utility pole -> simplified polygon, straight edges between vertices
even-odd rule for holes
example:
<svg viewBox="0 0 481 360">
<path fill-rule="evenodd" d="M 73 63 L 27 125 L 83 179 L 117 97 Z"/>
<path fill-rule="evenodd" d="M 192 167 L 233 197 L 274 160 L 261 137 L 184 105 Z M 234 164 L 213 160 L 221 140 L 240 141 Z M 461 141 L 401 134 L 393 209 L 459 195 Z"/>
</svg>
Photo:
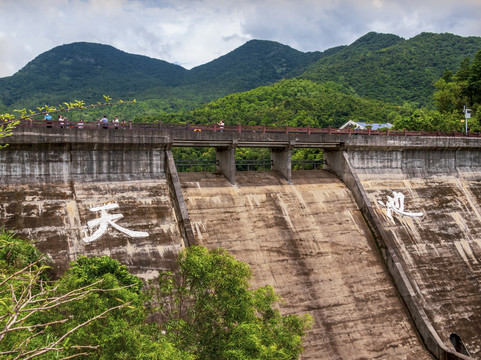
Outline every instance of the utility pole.
<svg viewBox="0 0 481 360">
<path fill-rule="evenodd" d="M 467 108 L 467 107 L 465 104 L 464 107 L 463 111 L 465 115 L 465 133 L 467 136 L 468 132 L 468 119 L 471 118 L 471 109 Z"/>
</svg>

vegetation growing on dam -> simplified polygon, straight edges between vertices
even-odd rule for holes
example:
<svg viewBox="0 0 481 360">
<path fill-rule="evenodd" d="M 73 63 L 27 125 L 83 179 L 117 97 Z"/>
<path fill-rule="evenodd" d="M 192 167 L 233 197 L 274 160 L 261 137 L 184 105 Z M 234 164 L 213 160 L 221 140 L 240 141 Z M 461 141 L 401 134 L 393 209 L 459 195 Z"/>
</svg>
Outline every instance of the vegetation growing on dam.
<svg viewBox="0 0 481 360">
<path fill-rule="evenodd" d="M 249 290 L 250 269 L 246 264 L 238 261 L 221 249 L 209 250 L 199 247 L 190 247 L 179 254 L 179 276 L 168 273 L 160 275 L 159 283 L 146 286 L 123 265 L 109 257 L 79 258 L 59 280 L 50 279 L 47 258 L 27 242 L 19 239 L 10 232 L 2 230 L 0 236 L 0 359 L 56 358 L 87 356 L 92 359 L 163 359 L 167 360 L 216 359 L 297 359 L 302 351 L 302 338 L 310 325 L 310 316 L 281 315 L 276 304 L 281 300 L 271 287 L 267 286 L 254 290 Z"/>
</svg>

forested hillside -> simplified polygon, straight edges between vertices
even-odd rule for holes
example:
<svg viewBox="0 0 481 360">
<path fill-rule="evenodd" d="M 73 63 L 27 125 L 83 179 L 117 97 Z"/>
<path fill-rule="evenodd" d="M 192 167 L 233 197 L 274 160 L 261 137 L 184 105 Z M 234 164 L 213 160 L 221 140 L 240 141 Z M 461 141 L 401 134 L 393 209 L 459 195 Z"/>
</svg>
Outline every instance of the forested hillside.
<svg viewBox="0 0 481 360">
<path fill-rule="evenodd" d="M 59 46 L 40 55 L 11 77 L 0 79 L 0 100 L 3 105 L 10 108 L 34 108 L 45 104 L 54 105 L 75 99 L 80 99 L 89 103 L 98 101 L 105 94 L 116 99 L 135 99 L 148 102 L 153 106 L 166 111 L 177 111 L 184 108 L 191 108 L 234 92 L 249 90 L 258 86 L 271 84 L 279 80 L 301 74 L 310 63 L 315 62 L 323 55 L 319 52 L 313 53 L 304 53 L 272 41 L 251 41 L 232 52 L 207 64 L 195 68 L 189 71 L 180 66 L 143 56 L 125 53 L 110 46 L 83 42 Z"/>
<path fill-rule="evenodd" d="M 456 72 L 465 56 L 472 58 L 481 47 L 481 37 L 464 37 L 448 34 L 436 34 L 424 33 L 408 40 L 389 34 L 369 33 L 347 46 L 340 46 L 321 52 L 304 53 L 275 42 L 254 40 L 213 61 L 189 70 L 164 61 L 126 53 L 106 45 L 87 43 L 76 43 L 59 46 L 38 56 L 12 77 L 0 78 L 0 111 L 5 112 L 17 108 L 34 108 L 45 104 L 54 105 L 77 99 L 83 100 L 87 103 L 95 103 L 105 94 L 115 99 L 130 100 L 134 98 L 138 100 L 138 115 L 190 110 L 227 95 L 275 83 L 280 80 L 298 77 L 320 83 L 329 81 L 338 83 L 352 94 L 402 105 L 408 102 L 432 107 L 432 96 L 436 89 L 433 85 L 443 74 L 446 68 Z"/>
<path fill-rule="evenodd" d="M 338 127 L 350 119 L 372 122 L 379 122 L 394 121 L 403 114 L 411 113 L 411 109 L 400 106 L 367 99 L 348 93 L 346 89 L 332 82 L 320 84 L 308 80 L 294 79 L 281 81 L 269 86 L 260 87 L 246 92 L 233 94 L 209 103 L 191 111 L 174 114 L 160 114 L 151 120 L 167 123 L 187 122 L 202 124 L 211 124 L 222 120 L 228 125 L 240 124 L 245 125 L 257 125 L 303 127 Z"/>
<path fill-rule="evenodd" d="M 253 89 L 260 86 L 272 84 L 280 80 L 293 77 L 302 74 L 309 65 L 330 53 L 322 53 L 318 52 L 304 53 L 273 41 L 252 40 L 232 52 L 204 65 L 193 68 L 186 76 L 185 87 L 200 93 L 213 94 L 218 98 L 233 93 Z"/>
<path fill-rule="evenodd" d="M 332 56 L 326 57 L 311 65 L 301 77 L 318 82 L 333 81 L 349 87 L 360 96 L 401 104 L 408 101 L 427 106 L 431 105 L 432 96 L 435 91 L 434 83 L 441 77 L 446 69 L 457 71 L 462 60 L 466 57 L 472 57 L 481 47 L 481 37 L 464 37 L 448 34 L 423 33 L 408 40 L 404 40 L 392 35 L 369 33 L 352 44 Z"/>
<path fill-rule="evenodd" d="M 27 107 L 34 107 L 46 104 L 52 105 L 76 99 L 92 102 L 101 99 L 103 94 L 112 94 L 117 98 L 134 98 L 143 94 L 146 89 L 167 89 L 180 83 L 187 72 L 184 68 L 162 61 L 138 55 L 127 54 L 110 46 L 90 43 L 74 43 L 57 47 L 40 55 L 11 77 L 0 79 L 0 99 L 6 106 Z M 159 90 L 158 97 L 163 96 Z"/>
</svg>

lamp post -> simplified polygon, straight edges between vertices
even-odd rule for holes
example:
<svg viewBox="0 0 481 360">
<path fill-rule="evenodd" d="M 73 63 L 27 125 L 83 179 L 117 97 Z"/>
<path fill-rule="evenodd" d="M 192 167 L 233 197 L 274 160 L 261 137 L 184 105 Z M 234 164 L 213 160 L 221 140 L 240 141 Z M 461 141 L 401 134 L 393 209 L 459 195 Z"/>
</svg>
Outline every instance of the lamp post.
<svg viewBox="0 0 481 360">
<path fill-rule="evenodd" d="M 468 133 L 468 119 L 471 118 L 471 109 L 467 108 L 467 107 L 465 104 L 463 111 L 465 115 L 465 130 L 466 136 Z"/>
</svg>

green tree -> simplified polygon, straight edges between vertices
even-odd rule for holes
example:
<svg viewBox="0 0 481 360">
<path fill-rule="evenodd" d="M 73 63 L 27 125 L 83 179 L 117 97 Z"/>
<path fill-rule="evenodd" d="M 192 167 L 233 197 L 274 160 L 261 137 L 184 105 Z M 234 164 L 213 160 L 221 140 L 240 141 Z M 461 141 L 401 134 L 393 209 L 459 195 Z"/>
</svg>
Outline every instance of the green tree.
<svg viewBox="0 0 481 360">
<path fill-rule="evenodd" d="M 200 247 L 188 248 L 179 254 L 179 271 L 176 275 L 165 273 L 161 275 L 158 286 L 146 293 L 142 291 L 142 282 L 117 261 L 108 257 L 78 258 L 58 281 L 48 280 L 48 260 L 30 243 L 17 238 L 10 232 L 2 230 L 0 234 L 0 359 L 52 359 L 84 357 L 91 359 L 125 359 L 180 360 L 209 359 L 297 359 L 302 351 L 302 338 L 310 324 L 310 316 L 281 315 L 276 305 L 281 300 L 270 285 L 250 291 L 248 281 L 251 275 L 249 267 L 220 249 L 210 251 Z M 147 321 L 148 317 L 159 321 Z"/>
<path fill-rule="evenodd" d="M 466 102 L 463 93 L 463 85 L 461 82 L 453 81 L 446 81 L 445 78 L 442 78 L 434 84 L 437 90 L 433 95 L 433 100 L 436 107 L 440 112 L 445 113 L 452 113 L 460 110 Z"/>
<path fill-rule="evenodd" d="M 475 54 L 472 64 L 469 58 L 465 58 L 460 65 L 460 69 L 453 77 L 450 71 L 446 71 L 444 76 L 434 84 L 437 89 L 433 96 L 433 100 L 440 115 L 434 116 L 445 120 L 439 123 L 439 130 L 459 130 L 461 122 L 465 117 L 463 110 L 466 105 L 471 109 L 472 116 L 469 120 L 468 127 L 470 131 L 481 131 L 481 113 L 478 112 L 481 107 L 481 49 Z"/>
<path fill-rule="evenodd" d="M 84 355 L 96 348 L 93 346 L 70 342 L 72 336 L 93 323 L 105 317 L 110 313 L 129 306 L 129 302 L 123 301 L 94 313 L 90 312 L 90 316 L 79 321 L 71 320 L 78 314 L 65 310 L 76 304 L 81 303 L 94 293 L 106 294 L 116 290 L 106 287 L 100 289 L 101 281 L 97 282 L 65 292 L 60 292 L 58 284 L 48 280 L 47 272 L 48 268 L 46 258 L 29 243 L 18 239 L 10 232 L 2 230 L 0 236 L 0 357 L 7 359 L 29 359 L 44 356 L 48 358 L 51 353 L 61 354 Z M 63 332 L 58 332 L 58 328 L 64 328 Z"/>
<path fill-rule="evenodd" d="M 472 64 L 470 68 L 469 75 L 467 79 L 467 84 L 465 89 L 465 93 L 469 100 L 468 106 L 473 106 L 476 104 L 481 104 L 481 50 L 476 53 L 474 57 Z"/>
<path fill-rule="evenodd" d="M 171 343 L 200 359 L 297 359 L 302 351 L 302 337 L 310 325 L 310 317 L 293 315 L 283 316 L 275 305 L 281 300 L 271 287 L 267 286 L 254 290 L 249 289 L 250 270 L 247 264 L 238 261 L 221 249 L 210 250 L 200 247 L 190 247 L 181 252 L 179 259 L 179 274 L 166 273 L 162 274 L 152 300 L 152 306 L 157 306 L 162 318 L 160 325 Z"/>
<path fill-rule="evenodd" d="M 19 121 L 18 119 L 15 119 L 15 116 L 11 114 L 5 113 L 7 114 L 0 114 L 0 139 L 6 137 L 11 136 L 12 134 L 13 129 L 18 125 Z M 6 144 L 0 144 L 0 150 L 8 145 Z"/>
<path fill-rule="evenodd" d="M 177 348 L 146 322 L 140 280 L 129 273 L 124 266 L 111 258 L 81 258 L 73 264 L 69 271 L 57 281 L 49 281 L 47 274 L 49 268 L 45 257 L 31 244 L 16 237 L 10 232 L 2 230 L 0 234 L 0 359 L 54 359 L 87 356 L 92 359 L 137 359 L 194 360 L 190 355 Z"/>
</svg>

